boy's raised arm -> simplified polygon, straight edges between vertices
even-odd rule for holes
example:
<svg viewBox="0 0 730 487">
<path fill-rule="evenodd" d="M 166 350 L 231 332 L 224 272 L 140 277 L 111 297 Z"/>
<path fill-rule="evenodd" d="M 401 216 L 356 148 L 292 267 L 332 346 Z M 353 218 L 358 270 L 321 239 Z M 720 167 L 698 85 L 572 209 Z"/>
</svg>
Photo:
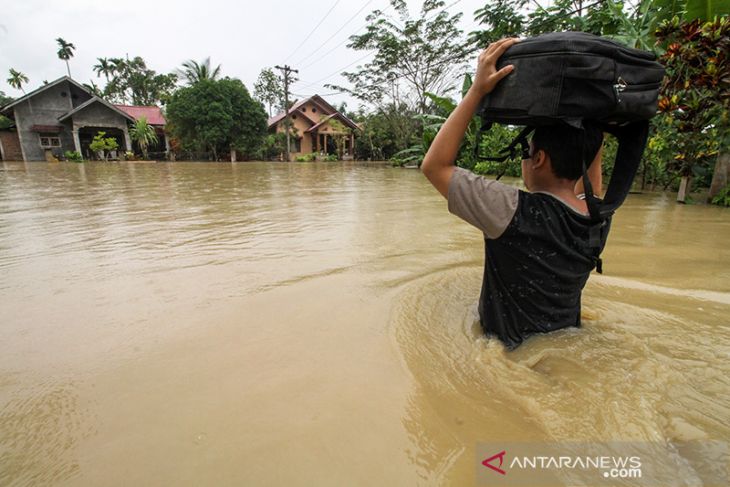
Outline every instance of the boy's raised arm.
<svg viewBox="0 0 730 487">
<path fill-rule="evenodd" d="M 448 198 L 448 189 L 458 151 L 469 123 L 483 97 L 492 91 L 500 80 L 512 72 L 514 66 L 508 65 L 497 71 L 496 64 L 498 59 L 508 48 L 520 40 L 513 38 L 506 38 L 493 43 L 479 55 L 477 70 L 474 82 L 465 96 L 440 129 L 424 158 L 421 169 L 424 174 L 432 184 L 444 197 Z"/>
</svg>

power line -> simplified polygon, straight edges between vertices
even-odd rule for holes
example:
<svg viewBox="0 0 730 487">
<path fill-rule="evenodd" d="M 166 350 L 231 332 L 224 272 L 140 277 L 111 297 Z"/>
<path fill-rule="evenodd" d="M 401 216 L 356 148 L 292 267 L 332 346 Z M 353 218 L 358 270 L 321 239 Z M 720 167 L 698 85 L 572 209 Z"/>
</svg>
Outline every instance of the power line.
<svg viewBox="0 0 730 487">
<path fill-rule="evenodd" d="M 304 87 L 317 85 L 321 83 L 321 82 L 341 73 L 344 70 L 360 61 L 375 52 L 375 50 L 371 50 L 373 51 L 368 51 L 365 55 L 355 60 L 349 64 L 328 75 L 327 76 L 307 85 L 302 86 Z"/>
<path fill-rule="evenodd" d="M 340 2 L 342 0 L 337 0 L 334 4 L 327 12 L 322 18 L 309 33 L 306 37 L 284 61 L 285 62 L 291 58 L 307 41 L 314 33 L 317 29 L 324 21 L 334 9 Z"/>
<path fill-rule="evenodd" d="M 333 38 L 340 32 L 368 6 L 374 0 L 370 0 L 366 3 L 352 16 L 336 31 L 309 54 L 300 60 L 297 64 L 301 64 L 302 63 L 311 57 L 329 42 Z M 324 54 L 324 55 L 315 61 L 309 64 L 301 69 L 304 69 L 314 64 L 320 60 L 335 49 L 333 49 Z M 346 38 L 342 43 L 338 44 L 335 48 L 348 40 Z"/>
<path fill-rule="evenodd" d="M 317 85 L 322 81 L 326 80 L 339 73 L 363 59 L 374 52 L 374 50 L 367 53 L 346 66 L 343 67 L 329 75 L 321 79 L 311 83 L 307 83 L 299 88 Z M 425 19 L 427 21 L 437 16 L 446 11 L 455 5 L 461 2 L 461 0 L 457 0 Z M 342 41 L 342 42 L 331 49 L 314 62 L 310 63 L 301 69 L 304 69 L 318 62 L 328 54 L 348 40 L 349 38 Z M 382 11 L 383 14 L 389 10 L 392 6 L 392 4 Z M 364 26 L 357 31 L 357 32 L 361 31 Z M 300 62 L 306 59 L 304 57 Z M 340 32 L 341 28 L 336 32 Z"/>
</svg>

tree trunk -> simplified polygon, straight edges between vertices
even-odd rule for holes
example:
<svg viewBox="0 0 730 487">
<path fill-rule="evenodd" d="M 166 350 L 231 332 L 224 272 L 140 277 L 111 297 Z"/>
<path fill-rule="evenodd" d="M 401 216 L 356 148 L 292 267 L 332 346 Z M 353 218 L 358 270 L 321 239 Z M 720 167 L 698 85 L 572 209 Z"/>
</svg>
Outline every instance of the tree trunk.
<svg viewBox="0 0 730 487">
<path fill-rule="evenodd" d="M 231 148 L 230 151 L 230 162 L 236 162 L 236 150 L 233 148 Z"/>
<path fill-rule="evenodd" d="M 682 176 L 680 183 L 679 190 L 677 196 L 677 202 L 686 203 L 686 199 L 689 194 L 691 187 L 691 176 Z"/>
<path fill-rule="evenodd" d="M 709 193 L 709 199 L 711 199 L 719 193 L 724 187 L 730 183 L 730 153 L 721 153 L 718 155 L 718 159 L 714 171 Z"/>
</svg>

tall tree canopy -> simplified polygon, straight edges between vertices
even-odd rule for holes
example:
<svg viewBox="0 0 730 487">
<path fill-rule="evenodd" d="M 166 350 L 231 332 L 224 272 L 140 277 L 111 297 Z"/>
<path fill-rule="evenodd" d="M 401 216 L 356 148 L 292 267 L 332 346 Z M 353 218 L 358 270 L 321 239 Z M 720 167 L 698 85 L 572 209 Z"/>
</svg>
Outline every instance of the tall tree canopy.
<svg viewBox="0 0 730 487">
<path fill-rule="evenodd" d="M 25 94 L 25 90 L 23 89 L 23 85 L 29 82 L 29 78 L 23 73 L 12 68 L 9 68 L 9 76 L 7 82 L 10 86 L 21 91 Z"/>
<path fill-rule="evenodd" d="M 165 104 L 176 87 L 177 75 L 173 73 L 167 74 L 159 74 L 147 66 L 143 58 L 138 56 L 129 60 L 121 58 L 98 58 L 99 63 L 93 67 L 99 77 L 104 76 L 108 81 L 102 92 L 102 97 L 117 103 L 130 103 L 136 105 L 150 105 Z"/>
<path fill-rule="evenodd" d="M 283 107 L 284 91 L 282 80 L 275 74 L 271 68 L 264 68 L 260 73 L 257 80 L 254 85 L 254 97 L 268 107 L 270 117 L 272 114 L 272 110 L 280 106 Z"/>
<path fill-rule="evenodd" d="M 204 80 L 216 80 L 220 76 L 221 68 L 221 64 L 211 69 L 210 58 L 209 56 L 200 63 L 191 59 L 182 63 L 182 69 L 177 70 L 179 77 L 191 85 Z"/>
<path fill-rule="evenodd" d="M 369 104 L 377 106 L 405 104 L 421 113 L 426 113 L 428 104 L 427 92 L 443 94 L 448 91 L 462 72 L 472 49 L 466 43 L 458 26 L 462 13 L 450 14 L 445 8 L 445 2 L 440 0 L 424 0 L 418 19 L 411 18 L 405 0 L 391 0 L 391 4 L 400 19 L 395 21 L 382 10 L 375 10 L 367 18 L 366 33 L 351 36 L 348 47 L 358 51 L 372 51 L 375 55 L 371 61 L 350 72 L 344 72 L 343 76 L 349 81 L 351 87 L 329 86 L 345 92 Z"/>
<path fill-rule="evenodd" d="M 266 113 L 262 105 L 251 97 L 241 80 L 226 78 L 219 80 L 203 79 L 190 86 L 181 88 L 174 93 L 167 107 L 167 117 L 172 134 L 184 143 L 183 148 L 187 150 L 210 153 L 216 161 L 222 152 L 231 149 L 236 149 L 249 158 L 255 155 L 266 134 Z"/>
<path fill-rule="evenodd" d="M 614 0 L 595 1 L 579 0 L 556 0 L 544 6 L 534 0 L 498 0 L 485 3 L 484 7 L 475 12 L 475 20 L 483 25 L 483 29 L 471 32 L 469 38 L 478 47 L 485 47 L 490 43 L 504 37 L 519 36 L 532 36 L 547 32 L 570 30 L 578 30 L 601 35 L 612 35 L 618 32 L 621 20 L 616 17 L 612 4 L 617 4 L 619 9 L 623 9 L 623 2 Z"/>
<path fill-rule="evenodd" d="M 56 39 L 58 46 L 57 56 L 62 60 L 65 61 L 67 68 L 69 78 L 71 75 L 70 71 L 69 60 L 73 57 L 75 48 L 74 44 L 68 42 L 60 37 Z"/>
</svg>

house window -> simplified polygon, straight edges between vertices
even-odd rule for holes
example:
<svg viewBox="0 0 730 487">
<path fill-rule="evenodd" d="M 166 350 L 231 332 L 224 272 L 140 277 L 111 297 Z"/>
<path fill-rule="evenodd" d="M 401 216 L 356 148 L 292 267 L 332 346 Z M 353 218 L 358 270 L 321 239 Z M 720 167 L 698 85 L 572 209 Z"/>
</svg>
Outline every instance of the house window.
<svg viewBox="0 0 730 487">
<path fill-rule="evenodd" d="M 292 119 L 296 120 L 297 118 L 297 116 L 296 115 L 292 115 Z"/>
<path fill-rule="evenodd" d="M 314 113 L 316 113 L 316 111 L 317 111 L 315 107 L 312 107 L 311 111 Z"/>
<path fill-rule="evenodd" d="M 40 143 L 42 148 L 57 148 L 61 146 L 60 138 L 55 134 L 40 134 Z"/>
<path fill-rule="evenodd" d="M 301 138 L 295 138 L 291 141 L 293 142 L 292 152 L 301 152 Z"/>
<path fill-rule="evenodd" d="M 306 107 L 303 107 L 301 108 L 302 112 L 306 112 Z"/>
</svg>

